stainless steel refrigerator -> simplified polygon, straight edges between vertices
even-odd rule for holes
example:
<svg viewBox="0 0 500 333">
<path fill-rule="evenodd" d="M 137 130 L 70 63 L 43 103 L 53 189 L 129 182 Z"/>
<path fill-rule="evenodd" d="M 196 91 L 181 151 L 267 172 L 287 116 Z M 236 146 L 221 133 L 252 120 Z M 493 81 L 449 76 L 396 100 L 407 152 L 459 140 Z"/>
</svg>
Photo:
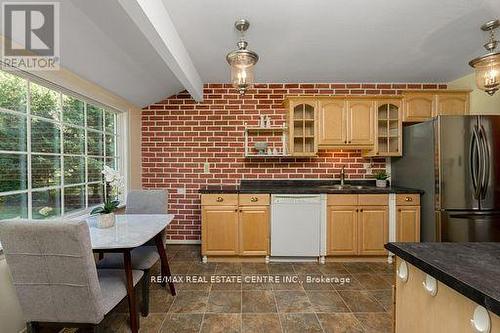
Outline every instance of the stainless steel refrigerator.
<svg viewBox="0 0 500 333">
<path fill-rule="evenodd" d="M 454 242 L 477 241 L 500 241 L 500 116 L 440 116 L 432 120 L 405 127 L 403 133 L 403 157 L 393 159 L 391 165 L 392 181 L 394 185 L 418 188 L 425 191 L 421 199 L 421 241 L 443 241 Z"/>
</svg>

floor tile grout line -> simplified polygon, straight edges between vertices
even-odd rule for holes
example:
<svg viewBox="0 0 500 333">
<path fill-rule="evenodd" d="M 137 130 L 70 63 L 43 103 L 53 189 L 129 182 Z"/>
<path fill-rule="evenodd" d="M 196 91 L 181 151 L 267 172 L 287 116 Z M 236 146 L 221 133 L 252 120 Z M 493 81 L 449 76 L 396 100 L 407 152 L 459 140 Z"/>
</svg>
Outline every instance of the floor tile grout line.
<svg viewBox="0 0 500 333">
<path fill-rule="evenodd" d="M 281 332 L 284 332 L 284 330 L 282 322 L 281 317 L 278 306 L 275 290 L 273 288 L 272 290 L 273 298 L 275 303 L 277 316 L 278 316 L 279 324 L 280 324 Z"/>
</svg>

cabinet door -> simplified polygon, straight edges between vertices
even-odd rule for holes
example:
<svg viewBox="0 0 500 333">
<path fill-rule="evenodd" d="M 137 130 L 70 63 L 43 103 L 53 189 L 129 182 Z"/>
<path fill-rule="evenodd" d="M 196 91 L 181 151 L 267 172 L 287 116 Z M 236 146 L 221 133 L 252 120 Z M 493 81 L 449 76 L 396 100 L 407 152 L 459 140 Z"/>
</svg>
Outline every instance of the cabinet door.
<svg viewBox="0 0 500 333">
<path fill-rule="evenodd" d="M 365 100 L 348 100 L 347 121 L 347 144 L 352 145 L 373 145 L 374 141 L 374 102 Z"/>
<path fill-rule="evenodd" d="M 269 206 L 240 206 L 240 212 L 239 223 L 240 227 L 239 231 L 240 237 L 240 255 L 267 255 L 269 246 Z"/>
<path fill-rule="evenodd" d="M 328 206 L 327 243 L 329 255 L 353 255 L 357 254 L 357 206 Z"/>
<path fill-rule="evenodd" d="M 294 156 L 315 156 L 317 152 L 317 102 L 309 99 L 295 99 L 290 101 L 289 106 L 289 144 L 290 154 Z"/>
<path fill-rule="evenodd" d="M 358 216 L 358 237 L 359 255 L 384 255 L 387 253 L 383 245 L 388 242 L 388 206 L 360 206 Z"/>
<path fill-rule="evenodd" d="M 319 106 L 319 145 L 342 145 L 347 143 L 347 128 L 346 123 L 347 119 L 346 112 L 346 104 L 345 100 L 321 100 Z"/>
<path fill-rule="evenodd" d="M 202 206 L 202 255 L 236 255 L 238 252 L 238 211 L 237 206 Z"/>
<path fill-rule="evenodd" d="M 450 93 L 446 94 L 437 94 L 437 115 L 461 115 L 468 114 L 469 104 L 469 100 L 468 93 Z"/>
<path fill-rule="evenodd" d="M 435 99 L 433 93 L 409 93 L 405 95 L 405 103 L 404 122 L 418 122 L 425 121 L 430 119 L 434 116 L 435 104 Z"/>
<path fill-rule="evenodd" d="M 397 242 L 420 242 L 420 206 L 397 206 L 396 238 Z"/>
</svg>

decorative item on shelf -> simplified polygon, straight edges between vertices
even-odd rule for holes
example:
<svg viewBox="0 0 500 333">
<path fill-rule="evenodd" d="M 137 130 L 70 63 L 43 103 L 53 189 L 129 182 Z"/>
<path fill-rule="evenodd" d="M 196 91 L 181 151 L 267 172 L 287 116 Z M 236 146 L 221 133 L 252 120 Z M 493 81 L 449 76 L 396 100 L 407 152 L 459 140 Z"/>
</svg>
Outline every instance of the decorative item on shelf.
<svg viewBox="0 0 500 333">
<path fill-rule="evenodd" d="M 240 41 L 237 43 L 238 49 L 230 52 L 226 55 L 226 59 L 231 67 L 231 81 L 233 85 L 238 91 L 240 95 L 244 95 L 247 89 L 253 85 L 254 81 L 254 76 L 253 67 L 258 62 L 259 56 L 254 52 L 246 48 L 248 44 L 244 39 L 244 34 L 248 29 L 250 25 L 249 21 L 245 19 L 240 19 L 235 22 L 235 27 L 240 33 Z"/>
<path fill-rule="evenodd" d="M 265 155 L 268 147 L 268 143 L 267 142 L 263 142 L 259 141 L 254 143 L 254 147 L 257 151 L 259 156 L 260 155 Z"/>
<path fill-rule="evenodd" d="M 387 181 L 390 177 L 386 172 L 385 170 L 380 170 L 382 171 L 375 172 L 374 176 L 376 180 L 376 187 L 383 188 L 387 187 Z"/>
<path fill-rule="evenodd" d="M 266 122 L 265 117 L 266 116 L 262 115 L 260 117 L 259 127 L 264 128 L 266 126 Z"/>
<path fill-rule="evenodd" d="M 481 30 L 489 32 L 489 41 L 484 46 L 488 53 L 469 62 L 469 65 L 475 69 L 475 73 L 476 83 L 479 89 L 484 91 L 490 95 L 493 95 L 500 87 L 500 52 L 494 52 L 499 42 L 495 39 L 494 30 L 500 26 L 500 21 L 498 20 L 492 20 L 487 22 L 481 26 Z"/>
<path fill-rule="evenodd" d="M 97 228 L 109 228 L 115 225 L 115 217 L 114 212 L 117 208 L 119 204 L 118 196 L 120 195 L 122 190 L 124 186 L 124 177 L 119 174 L 119 172 L 105 165 L 102 173 L 108 186 L 107 187 L 107 197 L 105 201 L 103 206 L 97 207 L 91 211 L 90 215 L 97 215 L 96 224 Z"/>
<path fill-rule="evenodd" d="M 271 120 L 269 116 L 266 116 L 265 125 L 266 128 L 271 128 Z"/>
<path fill-rule="evenodd" d="M 267 155 L 272 155 L 272 149 L 273 148 L 269 147 L 267 149 Z"/>
<path fill-rule="evenodd" d="M 273 149 L 273 150 L 272 154 L 276 156 L 279 155 L 278 150 L 275 146 Z"/>
</svg>

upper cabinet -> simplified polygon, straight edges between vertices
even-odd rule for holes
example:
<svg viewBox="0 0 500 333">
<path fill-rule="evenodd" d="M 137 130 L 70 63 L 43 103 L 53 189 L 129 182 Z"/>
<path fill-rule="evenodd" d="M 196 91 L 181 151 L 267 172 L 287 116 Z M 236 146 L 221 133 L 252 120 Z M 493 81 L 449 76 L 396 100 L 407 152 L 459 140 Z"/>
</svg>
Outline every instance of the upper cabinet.
<svg viewBox="0 0 500 333">
<path fill-rule="evenodd" d="M 469 95 L 470 91 L 446 90 L 433 90 L 429 91 L 412 91 L 404 92 L 404 113 L 403 122 L 420 122 L 428 120 L 439 115 L 463 115 L 469 113 Z"/>
<path fill-rule="evenodd" d="M 316 100 L 312 99 L 302 99 L 291 99 L 287 101 L 288 105 L 289 139 L 289 153 L 293 156 L 313 156 L 317 154 L 318 147 L 317 122 L 317 116 L 318 104 Z"/>
<path fill-rule="evenodd" d="M 367 157 L 382 156 L 380 157 L 397 156 L 402 156 L 402 132 L 401 99 L 376 100 L 375 125 L 375 142 L 374 149 L 363 152 L 363 156 Z"/>
<path fill-rule="evenodd" d="M 346 124 L 347 120 L 347 102 L 343 99 L 323 99 L 319 101 L 319 143 L 322 145 L 342 145 L 347 143 L 347 128 Z"/>
<path fill-rule="evenodd" d="M 348 107 L 347 118 L 347 144 L 354 146 L 369 146 L 374 144 L 374 106 L 375 104 L 373 100 L 347 100 Z"/>
<path fill-rule="evenodd" d="M 374 101 L 370 99 L 329 98 L 323 98 L 319 100 L 319 115 L 318 119 L 319 127 L 319 136 L 318 145 L 321 147 L 337 147 L 364 148 L 372 146 L 374 142 L 374 121 L 375 117 L 374 110 Z"/>
<path fill-rule="evenodd" d="M 463 115 L 469 113 L 469 93 L 442 93 L 436 95 L 437 113 L 439 115 Z"/>
</svg>

